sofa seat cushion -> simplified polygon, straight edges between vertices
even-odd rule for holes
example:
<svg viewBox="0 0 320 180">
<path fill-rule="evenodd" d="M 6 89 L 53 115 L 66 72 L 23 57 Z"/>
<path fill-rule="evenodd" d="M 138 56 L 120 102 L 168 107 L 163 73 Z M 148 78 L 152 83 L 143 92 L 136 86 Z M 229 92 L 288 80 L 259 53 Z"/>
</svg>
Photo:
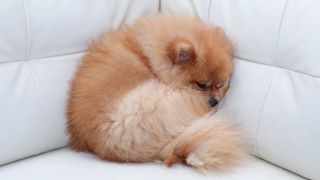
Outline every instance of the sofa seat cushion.
<svg viewBox="0 0 320 180">
<path fill-rule="evenodd" d="M 176 165 L 170 168 L 165 166 L 153 163 L 130 164 L 126 163 L 122 164 L 109 162 L 100 160 L 94 155 L 87 153 L 80 153 L 74 152 L 67 148 L 63 148 L 19 161 L 14 163 L 8 164 L 0 168 L 0 175 L 1 179 L 20 180 L 30 179 L 35 180 L 67 179 L 88 180 L 100 180 L 110 179 L 114 180 L 121 179 L 140 180 L 153 178 L 153 180 L 162 179 L 170 180 L 171 179 L 181 179 L 188 180 L 195 179 L 200 180 L 205 179 L 234 180 L 286 180 L 299 180 L 304 179 L 292 173 L 277 167 L 262 160 L 254 158 L 248 160 L 246 163 L 227 172 L 219 173 L 210 173 L 202 174 L 189 167 L 181 165 Z"/>
</svg>

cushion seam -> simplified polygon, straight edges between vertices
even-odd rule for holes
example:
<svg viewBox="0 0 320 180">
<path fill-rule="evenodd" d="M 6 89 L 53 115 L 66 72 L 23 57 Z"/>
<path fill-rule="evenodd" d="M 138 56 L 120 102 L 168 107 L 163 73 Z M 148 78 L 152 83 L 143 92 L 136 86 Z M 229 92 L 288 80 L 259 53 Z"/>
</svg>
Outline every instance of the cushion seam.
<svg viewBox="0 0 320 180">
<path fill-rule="evenodd" d="M 309 74 L 299 71 L 283 67 L 279 66 L 275 66 L 268 64 L 255 61 L 248 58 L 243 57 L 239 56 L 235 55 L 237 56 L 234 56 L 234 58 L 238 58 L 237 59 L 252 63 L 268 66 L 273 68 L 277 68 L 280 69 L 285 70 L 296 73 L 308 76 L 313 78 L 320 79 L 320 77 L 319 77 L 315 75 Z"/>
<path fill-rule="evenodd" d="M 283 8 L 283 11 L 281 17 L 279 26 L 277 36 L 277 45 L 276 48 L 277 46 L 276 50 L 278 55 L 279 47 L 280 35 L 283 23 L 287 8 L 289 0 L 286 0 L 285 4 Z"/>
<path fill-rule="evenodd" d="M 30 57 L 30 26 L 29 21 L 28 14 L 26 6 L 26 4 L 25 0 L 22 0 L 23 7 L 24 11 L 25 24 L 26 42 L 26 56 L 27 58 Z"/>
<path fill-rule="evenodd" d="M 30 76 L 33 84 L 34 94 L 35 92 L 36 102 L 38 107 L 40 119 L 41 122 L 40 123 L 42 126 L 40 134 L 42 140 L 39 147 L 39 152 L 43 151 L 43 150 L 45 146 L 45 142 L 44 123 L 45 122 L 44 119 L 45 119 L 40 107 L 41 107 L 40 103 L 40 99 L 37 89 L 37 83 L 33 72 L 29 64 L 28 63 L 30 62 L 24 62 L 27 67 L 29 71 Z"/>
<path fill-rule="evenodd" d="M 45 56 L 33 58 L 20 59 L 16 60 L 6 61 L 0 62 L 0 66 L 2 64 L 17 63 L 22 62 L 33 61 L 49 58 L 56 58 L 66 56 L 71 56 L 79 54 L 86 52 L 86 50 L 80 50 L 82 51 L 77 51 L 69 53 L 55 55 L 49 56 Z"/>
<path fill-rule="evenodd" d="M 209 3 L 207 12 L 206 23 L 208 25 L 210 19 L 211 9 L 212 4 L 212 0 L 210 0 Z"/>
<path fill-rule="evenodd" d="M 255 155 L 258 157 L 260 157 L 258 150 L 258 132 L 260 125 L 261 120 L 263 112 L 267 98 L 270 91 L 271 85 L 273 81 L 274 77 L 273 72 L 271 79 L 269 80 L 267 88 L 264 96 L 263 99 L 259 113 L 259 115 L 257 121 L 256 129 L 255 134 Z"/>
</svg>

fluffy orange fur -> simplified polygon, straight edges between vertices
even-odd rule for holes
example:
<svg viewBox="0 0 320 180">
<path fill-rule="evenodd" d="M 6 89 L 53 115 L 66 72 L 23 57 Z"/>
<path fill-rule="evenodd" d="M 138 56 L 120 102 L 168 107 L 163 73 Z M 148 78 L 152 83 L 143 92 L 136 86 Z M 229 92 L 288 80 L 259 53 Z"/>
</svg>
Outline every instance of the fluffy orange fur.
<svg viewBox="0 0 320 180">
<path fill-rule="evenodd" d="M 229 87 L 228 79 L 233 69 L 232 60 L 233 46 L 220 28 L 203 23 L 199 18 L 188 15 L 155 14 L 141 19 L 132 25 L 123 26 L 118 30 L 103 34 L 98 41 L 90 46 L 71 84 L 67 115 L 68 115 L 68 129 L 71 147 L 77 151 L 88 151 L 96 154 L 103 159 L 121 162 L 137 162 L 162 161 L 169 165 L 178 162 L 183 162 L 198 168 L 219 168 L 236 162 L 241 155 L 240 140 L 238 133 L 228 122 L 218 117 L 206 115 L 212 109 L 208 103 L 211 97 L 220 101 Z"/>
</svg>

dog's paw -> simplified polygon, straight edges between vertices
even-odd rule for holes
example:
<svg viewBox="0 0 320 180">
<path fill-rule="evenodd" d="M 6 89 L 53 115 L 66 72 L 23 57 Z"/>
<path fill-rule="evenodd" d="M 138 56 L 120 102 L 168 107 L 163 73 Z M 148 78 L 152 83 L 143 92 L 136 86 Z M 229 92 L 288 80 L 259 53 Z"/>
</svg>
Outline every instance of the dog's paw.
<svg viewBox="0 0 320 180">
<path fill-rule="evenodd" d="M 227 167 L 231 165 L 236 163 L 239 159 L 239 155 L 237 151 L 226 149 L 202 147 L 198 147 L 200 148 L 192 152 L 187 156 L 186 161 L 187 164 L 200 170 L 211 169 L 222 170 Z"/>
<path fill-rule="evenodd" d="M 186 160 L 186 163 L 191 166 L 198 168 L 203 168 L 205 164 L 205 162 L 194 153 L 190 153 L 192 154 L 189 154 Z"/>
</svg>

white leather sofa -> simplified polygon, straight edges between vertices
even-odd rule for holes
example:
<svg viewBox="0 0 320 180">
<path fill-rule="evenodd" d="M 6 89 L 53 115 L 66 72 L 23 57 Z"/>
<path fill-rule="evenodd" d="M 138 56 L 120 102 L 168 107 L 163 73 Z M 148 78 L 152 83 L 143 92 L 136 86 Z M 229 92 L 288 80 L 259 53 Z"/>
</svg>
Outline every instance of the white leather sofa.
<svg viewBox="0 0 320 180">
<path fill-rule="evenodd" d="M 251 180 L 277 180 L 320 179 L 320 13 L 320 0 L 264 0 L 161 0 L 76 0 L 0 0 L 0 180 L 27 180 L 74 179 L 78 180 L 157 179 L 188 179 Z M 67 146 L 65 107 L 69 81 L 89 42 L 93 41 L 102 31 L 115 28 L 124 23 L 130 23 L 142 16 L 158 11 L 181 12 L 185 11 L 196 14 L 208 23 L 213 23 L 223 27 L 237 46 L 234 62 L 235 70 L 232 81 L 232 86 L 225 100 L 222 111 L 232 116 L 243 129 L 247 136 L 247 141 L 252 145 L 251 152 L 253 156 L 250 160 L 225 172 L 210 172 L 202 174 L 189 167 L 178 165 L 169 168 L 154 163 L 132 164 L 121 164 L 103 161 L 91 154 L 72 152 Z"/>
</svg>

